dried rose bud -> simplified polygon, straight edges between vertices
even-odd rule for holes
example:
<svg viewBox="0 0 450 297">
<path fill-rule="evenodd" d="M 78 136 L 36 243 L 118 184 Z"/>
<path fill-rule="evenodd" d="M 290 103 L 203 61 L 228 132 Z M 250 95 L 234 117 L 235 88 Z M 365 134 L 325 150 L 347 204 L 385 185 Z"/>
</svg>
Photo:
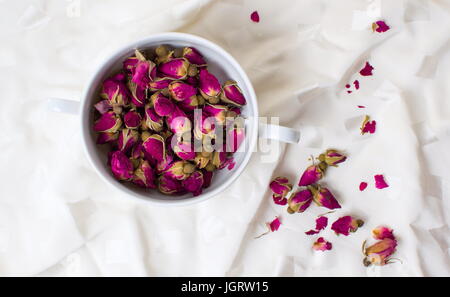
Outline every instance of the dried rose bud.
<svg viewBox="0 0 450 297">
<path fill-rule="evenodd" d="M 125 154 L 124 152 L 120 151 L 116 151 L 111 154 L 111 162 L 110 160 L 111 168 L 112 172 L 115 177 L 120 180 L 128 180 L 132 178 L 133 176 L 133 165 L 132 163 Z"/>
<path fill-rule="evenodd" d="M 99 132 L 96 143 L 99 144 L 104 144 L 116 141 L 118 138 L 118 133 L 104 132 Z"/>
<path fill-rule="evenodd" d="M 224 125 L 225 123 L 226 117 L 228 110 L 227 106 L 221 105 L 216 105 L 206 104 L 203 109 L 206 113 L 208 115 L 215 118 L 216 122 L 220 125 Z"/>
<path fill-rule="evenodd" d="M 206 64 L 206 62 L 200 52 L 195 49 L 195 48 L 190 47 L 186 47 L 183 49 L 182 56 L 185 58 L 192 64 L 198 66 L 205 66 Z"/>
<path fill-rule="evenodd" d="M 195 171 L 186 179 L 182 181 L 182 185 L 186 191 L 190 192 L 191 193 L 195 196 L 201 195 L 204 181 L 203 174 L 201 171 Z"/>
<path fill-rule="evenodd" d="M 125 84 L 122 79 L 124 78 L 119 75 L 107 79 L 103 82 L 102 89 L 100 96 L 104 99 L 108 99 L 111 105 L 125 106 L 129 104 L 129 100 L 130 94 Z"/>
<path fill-rule="evenodd" d="M 124 123 L 127 128 L 132 129 L 136 129 L 141 125 L 142 119 L 141 115 L 136 111 L 132 111 L 134 110 L 127 112 L 124 116 Z"/>
<path fill-rule="evenodd" d="M 157 115 L 154 109 L 149 107 L 150 106 L 146 106 L 145 111 L 145 123 L 148 128 L 154 131 L 158 132 L 162 130 L 163 126 L 163 118 Z"/>
<path fill-rule="evenodd" d="M 202 153 L 197 153 L 195 158 L 194 161 L 194 162 L 199 169 L 202 169 L 206 167 L 210 161 L 212 157 L 212 154 L 210 154 L 207 156 L 206 156 Z"/>
<path fill-rule="evenodd" d="M 381 21 L 377 21 L 373 23 L 372 24 L 372 28 L 373 32 L 383 33 L 389 30 L 390 28 L 385 22 L 380 20 Z"/>
<path fill-rule="evenodd" d="M 202 95 L 206 100 L 210 100 L 214 98 L 217 99 L 219 96 L 221 92 L 221 86 L 217 78 L 206 69 L 204 68 L 203 68 L 199 70 L 199 88 L 200 92 Z"/>
<path fill-rule="evenodd" d="M 314 165 L 309 166 L 304 172 L 301 177 L 298 185 L 301 186 L 306 186 L 317 183 L 319 180 L 323 178 L 325 171 L 327 167 L 326 163 L 322 162 L 320 164 Z"/>
<path fill-rule="evenodd" d="M 157 78 L 156 79 L 148 84 L 149 90 L 153 92 L 168 88 L 169 84 L 173 81 L 171 79 Z"/>
<path fill-rule="evenodd" d="M 144 149 L 151 157 L 159 162 L 165 161 L 166 157 L 166 152 L 164 139 L 159 135 L 158 134 L 154 134 L 144 138 L 146 138 L 147 139 L 143 139 L 143 144 Z"/>
<path fill-rule="evenodd" d="M 225 163 L 227 155 L 226 152 L 220 151 L 222 152 L 216 151 L 215 151 L 212 156 L 212 157 L 211 161 L 214 166 L 218 168 L 221 168 L 224 163 Z"/>
<path fill-rule="evenodd" d="M 180 108 L 175 105 L 173 112 L 169 115 L 166 118 L 167 125 L 172 132 L 176 134 L 180 135 L 186 132 L 191 131 L 192 127 L 191 122 L 187 116 Z"/>
<path fill-rule="evenodd" d="M 195 110 L 199 105 L 198 100 L 198 96 L 191 96 L 191 97 L 179 103 L 179 105 L 182 109 L 187 111 L 187 112 Z"/>
<path fill-rule="evenodd" d="M 273 193 L 278 196 L 285 197 L 292 189 L 292 184 L 290 184 L 287 178 L 283 177 L 277 177 L 271 182 L 269 186 Z"/>
<path fill-rule="evenodd" d="M 112 109 L 112 107 L 109 100 L 103 100 L 94 105 L 95 109 L 101 114 L 103 114 Z"/>
<path fill-rule="evenodd" d="M 186 78 L 189 66 L 189 62 L 186 59 L 182 58 L 176 58 L 178 59 L 173 59 L 166 62 L 161 63 L 158 68 L 159 70 L 165 77 L 173 79 L 181 79 L 181 80 Z"/>
<path fill-rule="evenodd" d="M 162 116 L 161 117 L 170 115 L 173 111 L 174 109 L 174 105 L 172 101 L 166 97 L 160 92 L 155 92 L 151 97 L 151 101 L 153 105 L 155 111 L 157 115 Z"/>
<path fill-rule="evenodd" d="M 136 67 L 136 66 L 140 60 L 137 57 L 133 56 L 134 57 L 130 57 L 124 60 L 123 65 L 123 69 L 124 69 L 126 73 L 131 74 Z"/>
<path fill-rule="evenodd" d="M 185 100 L 194 96 L 196 96 L 197 91 L 196 88 L 186 83 L 178 81 L 173 81 L 175 82 L 170 83 L 168 88 L 169 90 L 170 96 L 175 100 L 180 102 L 181 101 Z"/>
<path fill-rule="evenodd" d="M 189 162 L 183 161 L 176 161 L 172 163 L 168 166 L 168 168 L 163 173 L 171 178 L 178 180 L 183 180 L 189 177 L 190 175 L 193 171 Z"/>
<path fill-rule="evenodd" d="M 366 266 L 375 265 L 382 266 L 390 263 L 390 258 L 392 254 L 396 251 L 397 243 L 395 239 L 386 238 L 368 247 L 363 246 L 363 250 L 365 257 L 362 263 Z"/>
<path fill-rule="evenodd" d="M 288 207 L 287 211 L 292 214 L 297 212 L 301 213 L 305 211 L 311 204 L 313 197 L 311 191 L 307 189 L 296 192 L 294 193 L 293 193 L 288 200 Z"/>
<path fill-rule="evenodd" d="M 156 178 L 154 170 L 146 160 L 140 160 L 139 167 L 135 170 L 133 179 L 133 183 L 134 183 L 142 187 L 155 189 L 156 188 L 155 179 Z"/>
<path fill-rule="evenodd" d="M 197 85 L 198 82 L 197 81 L 195 77 L 196 76 L 198 75 L 198 70 L 197 66 L 191 64 L 189 67 L 188 72 L 188 76 L 189 81 L 186 81 L 190 84 L 193 85 Z M 192 83 L 192 79 L 194 79 L 196 83 Z"/>
<path fill-rule="evenodd" d="M 319 155 L 318 160 L 325 163 L 330 166 L 334 166 L 337 167 L 337 164 L 341 163 L 345 161 L 347 157 L 338 151 L 337 150 L 329 149 L 323 154 Z"/>
<path fill-rule="evenodd" d="M 131 159 L 140 159 L 144 157 L 145 155 L 144 153 L 145 151 L 142 145 L 142 141 L 138 140 L 138 141 L 132 149 L 131 152 Z"/>
<path fill-rule="evenodd" d="M 195 77 L 188 77 L 185 81 L 185 82 L 194 87 L 197 88 L 199 83 L 198 79 Z M 200 95 L 198 95 L 202 98 L 204 98 Z M 191 70 L 191 67 L 190 68 Z"/>
<path fill-rule="evenodd" d="M 366 115 L 361 126 L 360 131 L 361 129 L 361 134 L 363 135 L 367 133 L 373 134 L 376 130 L 376 121 L 370 121 L 370 117 L 367 115 Z"/>
<path fill-rule="evenodd" d="M 157 174 L 161 174 L 168 169 L 171 164 L 173 163 L 174 159 L 174 158 L 173 154 L 169 151 L 167 152 L 166 153 L 166 159 L 162 161 L 158 161 L 156 165 L 156 168 Z"/>
<path fill-rule="evenodd" d="M 340 204 L 338 202 L 331 192 L 326 188 L 320 187 L 320 186 L 317 188 L 313 186 L 309 186 L 308 188 L 312 193 L 314 202 L 319 206 L 321 206 L 332 210 L 334 209 L 341 208 Z"/>
<path fill-rule="evenodd" d="M 223 92 L 221 94 L 221 100 L 225 102 L 239 107 L 244 105 L 246 104 L 246 100 L 241 90 L 235 81 L 228 81 L 224 84 L 223 88 Z"/>
<path fill-rule="evenodd" d="M 118 117 L 113 111 L 110 111 L 105 113 L 94 123 L 93 130 L 97 132 L 105 132 L 114 133 L 118 131 L 122 124 L 122 121 L 119 115 Z"/>
<path fill-rule="evenodd" d="M 135 130 L 129 129 L 122 129 L 119 133 L 118 140 L 117 145 L 118 143 L 118 148 L 122 151 L 126 153 L 133 148 L 138 141 L 139 139 L 139 134 L 140 133 Z"/>
<path fill-rule="evenodd" d="M 217 167 L 213 164 L 211 163 L 213 162 L 209 162 L 205 168 L 203 168 L 207 171 L 213 172 L 213 171 L 217 170 Z"/>
<path fill-rule="evenodd" d="M 372 230 L 372 234 L 375 239 L 380 240 L 387 238 L 394 240 L 395 238 L 395 236 L 393 234 L 393 230 L 387 227 L 383 226 L 379 226 Z"/>
<path fill-rule="evenodd" d="M 196 156 L 196 154 L 191 143 L 185 142 L 177 142 L 177 143 L 174 147 L 174 152 L 180 159 L 185 160 L 194 160 Z"/>
<path fill-rule="evenodd" d="M 156 75 L 156 66 L 153 62 L 149 61 L 139 61 L 135 66 L 135 67 L 132 72 L 132 76 L 131 81 L 137 85 L 138 86 L 144 89 L 148 88 L 148 85 L 151 80 L 152 82 Z"/>
<path fill-rule="evenodd" d="M 307 235 L 314 235 L 320 233 L 320 231 L 326 228 L 328 224 L 328 218 L 324 216 L 321 216 L 316 219 L 316 225 L 315 230 L 310 230 L 304 233 Z"/>
<path fill-rule="evenodd" d="M 127 85 L 131 93 L 131 102 L 137 107 L 143 107 L 147 98 L 147 88 L 139 86 L 133 82 L 129 81 Z"/>
<path fill-rule="evenodd" d="M 313 245 L 313 249 L 316 251 L 324 251 L 331 250 L 332 248 L 332 243 L 331 243 L 327 241 L 322 237 L 321 237 L 316 240 Z"/>
<path fill-rule="evenodd" d="M 194 114 L 194 137 L 199 140 L 202 140 L 205 135 L 210 135 L 211 137 L 214 132 L 215 128 L 215 121 L 213 117 L 208 117 L 210 116 L 203 111 L 205 110 L 201 110 L 199 111 L 195 111 Z"/>
<path fill-rule="evenodd" d="M 347 236 L 351 233 L 356 232 L 359 227 L 363 226 L 364 222 L 362 220 L 356 219 L 351 216 L 344 216 L 335 221 L 332 225 L 331 228 L 337 235 L 341 234 Z"/>
<path fill-rule="evenodd" d="M 158 178 L 158 190 L 162 193 L 168 195 L 172 195 L 181 194 L 183 191 L 183 187 L 181 183 L 177 180 L 174 179 L 167 175 L 163 175 Z"/>
</svg>

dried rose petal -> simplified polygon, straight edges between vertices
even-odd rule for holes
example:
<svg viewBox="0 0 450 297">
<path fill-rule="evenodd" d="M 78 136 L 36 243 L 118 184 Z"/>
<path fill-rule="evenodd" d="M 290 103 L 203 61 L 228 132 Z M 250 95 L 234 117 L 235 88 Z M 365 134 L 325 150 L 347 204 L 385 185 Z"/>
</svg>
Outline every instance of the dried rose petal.
<svg viewBox="0 0 450 297">
<path fill-rule="evenodd" d="M 314 242 L 313 247 L 313 249 L 316 251 L 324 251 L 331 250 L 332 248 L 332 243 L 331 243 L 327 241 L 322 237 L 320 237 Z"/>
<path fill-rule="evenodd" d="M 355 80 L 353 83 L 355 87 L 356 90 L 358 90 L 360 86 L 360 84 L 358 80 Z"/>
<path fill-rule="evenodd" d="M 118 148 L 122 151 L 126 153 L 132 149 L 138 141 L 139 139 L 139 134 L 136 130 L 128 129 L 122 129 L 119 133 L 118 140 L 117 145 L 118 143 Z"/>
<path fill-rule="evenodd" d="M 155 92 L 150 98 L 153 105 L 154 111 L 155 111 L 157 115 L 161 116 L 161 117 L 170 115 L 173 111 L 175 107 L 172 101 L 159 92 Z"/>
<path fill-rule="evenodd" d="M 294 213 L 297 212 L 301 213 L 305 211 L 310 205 L 313 199 L 312 194 L 310 190 L 306 189 L 307 190 L 303 190 L 293 193 L 288 200 L 288 207 L 287 211 L 290 213 Z"/>
<path fill-rule="evenodd" d="M 190 47 L 185 47 L 183 50 L 183 57 L 187 59 L 191 65 L 192 64 L 198 66 L 205 66 L 206 64 L 206 62 L 200 52 L 195 49 L 196 48 Z"/>
<path fill-rule="evenodd" d="M 110 160 L 111 168 L 112 172 L 115 177 L 120 180 L 128 180 L 132 178 L 133 176 L 133 165 L 132 163 L 125 154 L 121 151 L 116 151 L 111 154 L 111 162 Z"/>
<path fill-rule="evenodd" d="M 167 175 L 163 175 L 158 178 L 158 190 L 162 193 L 168 195 L 174 195 L 183 193 L 184 190 L 182 185 L 180 181 L 174 179 Z"/>
<path fill-rule="evenodd" d="M 383 21 L 382 20 L 372 23 L 372 28 L 373 32 L 375 32 L 382 33 L 387 31 L 391 28 Z"/>
<path fill-rule="evenodd" d="M 280 221 L 279 217 L 276 217 L 272 222 L 268 223 L 268 226 L 271 232 L 274 232 L 278 230 L 281 225 L 281 221 Z"/>
<path fill-rule="evenodd" d="M 321 206 L 332 210 L 334 209 L 341 208 L 340 204 L 338 202 L 331 192 L 326 188 L 322 187 L 320 187 L 316 188 L 311 186 L 307 188 L 313 193 L 313 199 L 315 203 L 319 206 Z"/>
<path fill-rule="evenodd" d="M 118 138 L 118 133 L 104 132 L 99 132 L 96 143 L 99 144 L 103 144 L 113 142 L 117 140 Z"/>
<path fill-rule="evenodd" d="M 284 197 L 279 195 L 273 194 L 272 198 L 273 198 L 274 203 L 278 205 L 286 205 L 288 201 L 288 199 Z"/>
<path fill-rule="evenodd" d="M 141 160 L 139 165 L 137 169 L 135 170 L 133 179 L 133 183 L 142 187 L 155 189 L 156 187 L 155 180 L 156 178 L 154 169 L 150 166 L 149 162 L 145 160 Z"/>
<path fill-rule="evenodd" d="M 284 177 L 276 177 L 269 185 L 270 188 L 274 194 L 283 198 L 284 197 L 292 190 L 292 184 L 290 184 L 288 179 Z"/>
<path fill-rule="evenodd" d="M 366 62 L 366 63 L 363 69 L 361 69 L 359 73 L 363 76 L 370 76 L 374 74 L 372 72 L 374 68 L 371 66 L 369 62 Z"/>
<path fill-rule="evenodd" d="M 397 243 L 395 239 L 386 238 L 366 248 L 365 246 L 363 247 L 364 255 L 366 256 L 363 261 L 363 264 L 366 266 L 375 265 L 382 266 L 390 263 L 390 256 L 396 251 Z"/>
<path fill-rule="evenodd" d="M 203 184 L 204 183 L 203 174 L 201 171 L 195 171 L 186 179 L 182 181 L 182 184 L 186 191 L 190 192 L 191 193 L 195 196 L 199 196 L 202 192 Z"/>
<path fill-rule="evenodd" d="M 304 233 L 307 235 L 312 235 L 320 233 L 320 231 L 326 228 L 328 224 L 328 218 L 324 216 L 320 216 L 320 217 L 316 219 L 316 225 L 315 230 L 311 230 Z"/>
<path fill-rule="evenodd" d="M 221 90 L 221 86 L 220 83 L 217 78 L 206 69 L 204 68 L 203 68 L 199 70 L 199 88 L 200 92 L 205 99 L 209 99 L 216 98 L 220 95 Z"/>
<path fill-rule="evenodd" d="M 379 226 L 372 230 L 373 239 L 382 240 L 386 238 L 388 238 L 394 240 L 395 240 L 395 236 L 393 234 L 393 230 L 387 227 L 383 226 Z"/>
<path fill-rule="evenodd" d="M 131 81 L 129 81 L 127 85 L 131 93 L 131 102 L 137 107 L 143 107 L 147 98 L 147 88 L 145 87 L 140 86 L 136 84 Z"/>
<path fill-rule="evenodd" d="M 259 23 L 260 19 L 260 17 L 257 11 L 255 11 L 251 13 L 250 17 L 253 22 L 258 23 Z"/>
<path fill-rule="evenodd" d="M 122 124 L 122 121 L 119 115 L 118 117 L 113 111 L 110 111 L 105 113 L 94 123 L 93 130 L 97 132 L 107 132 L 114 133 L 118 131 Z"/>
<path fill-rule="evenodd" d="M 241 90 L 235 81 L 228 81 L 224 84 L 223 88 L 223 92 L 221 94 L 221 100 L 225 102 L 239 107 L 244 105 L 246 104 L 246 100 Z"/>
<path fill-rule="evenodd" d="M 112 107 L 109 100 L 103 100 L 94 105 L 95 109 L 101 114 L 103 114 L 112 109 Z"/>
<path fill-rule="evenodd" d="M 367 115 L 366 115 L 361 126 L 361 134 L 363 135 L 367 133 L 373 134 L 376 130 L 376 120 L 370 121 L 370 117 Z"/>
<path fill-rule="evenodd" d="M 377 189 L 381 189 L 389 187 L 389 186 L 386 182 L 383 175 L 375 175 L 374 177 L 375 181 L 375 185 Z"/>
<path fill-rule="evenodd" d="M 348 158 L 340 152 L 336 150 L 330 149 L 329 149 L 323 154 L 319 155 L 318 160 L 325 163 L 330 166 L 334 166 L 337 167 L 337 163 L 338 164 L 343 162 Z"/>
<path fill-rule="evenodd" d="M 298 185 L 301 186 L 306 186 L 317 183 L 319 180 L 323 178 L 325 170 L 326 170 L 326 163 L 322 162 L 317 165 L 312 165 L 307 168 L 304 172 L 301 177 Z"/>
<path fill-rule="evenodd" d="M 361 182 L 359 186 L 359 190 L 362 191 L 363 191 L 367 188 L 368 184 L 365 182 Z"/>
<path fill-rule="evenodd" d="M 361 108 L 365 108 L 365 106 L 359 105 L 356 107 Z"/>
<path fill-rule="evenodd" d="M 205 171 L 207 170 L 202 170 L 204 182 L 203 184 L 203 188 L 207 188 L 211 185 L 212 179 L 214 173 L 213 172 Z"/>
<path fill-rule="evenodd" d="M 304 233 L 307 235 L 311 235 L 309 236 L 314 235 L 320 233 L 320 231 L 314 230 L 310 230 Z"/>
<path fill-rule="evenodd" d="M 182 58 L 176 58 L 160 64 L 158 68 L 161 74 L 168 78 L 175 79 L 181 79 L 181 80 L 186 78 L 189 66 L 189 62 L 186 59 Z"/>
<path fill-rule="evenodd" d="M 182 101 L 192 97 L 196 95 L 197 91 L 196 88 L 190 85 L 183 82 L 177 81 L 173 81 L 169 86 L 169 92 L 172 98 L 177 101 Z"/>
<path fill-rule="evenodd" d="M 362 220 L 356 219 L 351 216 L 344 216 L 335 221 L 332 225 L 331 228 L 337 235 L 341 234 L 347 236 L 348 236 L 350 232 L 356 232 L 359 227 L 363 226 L 364 222 Z"/>
<path fill-rule="evenodd" d="M 128 111 L 124 116 L 124 123 L 126 127 L 132 129 L 136 129 L 141 125 L 142 119 L 141 115 L 136 111 Z"/>
<path fill-rule="evenodd" d="M 143 144 L 142 144 L 144 149 L 151 157 L 160 162 L 165 161 L 166 157 L 166 152 L 164 139 L 161 136 L 157 134 L 153 134 L 148 137 L 149 138 L 143 139 Z"/>
</svg>

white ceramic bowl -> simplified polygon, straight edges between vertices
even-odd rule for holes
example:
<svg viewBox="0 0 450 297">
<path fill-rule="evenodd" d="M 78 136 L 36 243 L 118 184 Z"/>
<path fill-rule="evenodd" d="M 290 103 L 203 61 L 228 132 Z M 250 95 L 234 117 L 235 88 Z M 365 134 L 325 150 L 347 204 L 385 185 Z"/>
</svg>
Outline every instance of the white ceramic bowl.
<svg viewBox="0 0 450 297">
<path fill-rule="evenodd" d="M 181 33 L 163 33 L 150 36 L 146 38 L 132 43 L 118 50 L 104 61 L 91 78 L 85 90 L 82 100 L 80 116 L 84 146 L 88 158 L 99 175 L 111 186 L 129 196 L 155 204 L 166 205 L 186 205 L 204 201 L 224 191 L 235 181 L 245 168 L 250 158 L 256 144 L 258 124 L 257 126 L 258 111 L 256 98 L 253 87 L 246 74 L 234 58 L 219 46 L 207 40 L 193 35 Z M 245 151 L 234 153 L 235 167 L 231 170 L 226 169 L 215 171 L 210 188 L 204 189 L 201 195 L 194 197 L 190 193 L 180 196 L 173 196 L 165 195 L 155 190 L 142 188 L 129 183 L 118 182 L 113 176 L 107 162 L 107 149 L 96 144 L 96 133 L 92 131 L 94 111 L 93 105 L 97 100 L 101 85 L 104 79 L 120 69 L 124 60 L 133 55 L 135 49 L 145 50 L 157 47 L 159 45 L 168 45 L 174 47 L 191 46 L 200 51 L 207 61 L 210 72 L 217 76 L 221 83 L 229 79 L 237 81 L 247 99 L 247 103 L 242 109 L 242 113 L 246 119 L 245 130 L 246 128 Z"/>
</svg>

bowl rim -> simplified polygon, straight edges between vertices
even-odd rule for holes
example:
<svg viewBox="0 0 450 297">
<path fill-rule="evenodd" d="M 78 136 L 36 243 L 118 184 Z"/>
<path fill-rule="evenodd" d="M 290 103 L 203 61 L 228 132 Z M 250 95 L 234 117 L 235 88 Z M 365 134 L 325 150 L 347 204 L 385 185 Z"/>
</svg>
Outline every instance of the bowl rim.
<svg viewBox="0 0 450 297">
<path fill-rule="evenodd" d="M 120 192 L 125 194 L 126 197 L 134 198 L 135 201 L 147 203 L 158 206 L 185 206 L 203 202 L 211 198 L 216 196 L 231 185 L 242 173 L 247 166 L 256 145 L 258 132 L 258 120 L 259 112 L 255 92 L 253 86 L 246 73 L 234 57 L 221 47 L 213 42 L 201 37 L 191 34 L 175 32 L 160 33 L 153 34 L 141 39 L 130 42 L 109 54 L 96 68 L 87 83 L 83 92 L 80 113 L 80 120 L 84 150 L 91 165 L 103 181 Z M 98 77 L 102 75 L 107 71 L 112 60 L 117 60 L 126 53 L 146 43 L 153 43 L 158 40 L 162 43 L 176 40 L 181 42 L 188 41 L 201 44 L 207 47 L 225 57 L 231 65 L 240 75 L 247 91 L 249 95 L 247 99 L 248 104 L 252 104 L 252 108 L 254 112 L 253 117 L 247 120 L 254 122 L 250 126 L 252 131 L 246 131 L 246 140 L 248 143 L 248 148 L 243 159 L 238 168 L 231 174 L 227 180 L 218 187 L 210 192 L 183 199 L 171 200 L 163 200 L 141 195 L 124 186 L 119 186 L 119 182 L 112 177 L 103 173 L 98 167 L 94 159 L 95 152 L 89 149 L 90 135 L 90 127 L 88 123 L 88 96 L 93 88 L 98 88 L 94 84 Z"/>
</svg>

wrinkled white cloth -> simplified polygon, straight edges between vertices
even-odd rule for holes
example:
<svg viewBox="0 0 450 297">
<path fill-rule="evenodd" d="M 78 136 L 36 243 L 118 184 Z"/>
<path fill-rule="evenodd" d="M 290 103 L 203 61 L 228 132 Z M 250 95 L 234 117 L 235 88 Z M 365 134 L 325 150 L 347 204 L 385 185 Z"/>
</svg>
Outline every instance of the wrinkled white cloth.
<svg viewBox="0 0 450 297">
<path fill-rule="evenodd" d="M 450 16 L 450 2 L 442 0 L 367 1 L 363 0 L 330 1 L 324 0 L 248 0 L 94 1 L 90 0 L 40 1 L 4 1 L 0 2 L 0 88 L 2 96 L 0 148 L 0 275 L 75 276 L 449 276 L 450 210 L 450 102 Z M 79 99 L 85 83 L 97 64 L 116 48 L 150 34 L 165 31 L 193 33 L 211 40 L 228 50 L 243 66 L 255 87 L 262 116 L 279 117 L 282 125 L 298 128 L 303 125 L 318 128 L 323 142 L 318 146 L 278 144 L 274 157 L 262 159 L 267 153 L 256 152 L 245 171 L 233 185 L 219 196 L 198 205 L 176 208 L 163 208 L 132 202 L 103 183 L 90 166 L 82 151 L 78 118 L 69 115 L 48 113 L 45 108 L 46 97 Z M 349 160 L 337 168 L 331 168 L 324 180 L 344 207 L 329 216 L 330 221 L 349 213 L 365 220 L 365 225 L 354 234 L 338 237 L 328 229 L 319 234 L 334 244 L 330 252 L 314 252 L 311 247 L 315 238 L 303 233 L 313 228 L 316 216 L 327 211 L 314 206 L 302 214 L 288 215 L 284 207 L 274 205 L 268 186 L 271 178 L 282 175 L 297 183 L 302 171 L 309 164 L 308 157 L 331 147 L 345 150 Z M 362 264 L 361 242 L 370 238 L 371 229 L 382 224 L 393 228 L 399 241 L 396 257 L 402 261 L 387 266 L 365 268 Z M 367 114 L 377 121 L 376 134 L 359 136 L 360 119 Z M 278 231 L 254 240 L 275 216 L 280 216 L 283 224 Z M 372 33 L 371 22 L 382 19 L 392 29 L 384 34 Z M 390 187 L 382 190 L 374 188 L 374 174 L 384 174 Z M 357 74 L 367 60 L 375 67 L 373 76 L 363 77 Z M 250 15 L 256 9 L 261 17 L 260 24 L 251 22 Z M 358 188 L 360 181 L 368 181 L 369 187 L 362 193 Z M 355 91 L 353 83 L 357 78 L 361 88 Z M 347 94 L 347 82 L 353 92 Z"/>
</svg>

